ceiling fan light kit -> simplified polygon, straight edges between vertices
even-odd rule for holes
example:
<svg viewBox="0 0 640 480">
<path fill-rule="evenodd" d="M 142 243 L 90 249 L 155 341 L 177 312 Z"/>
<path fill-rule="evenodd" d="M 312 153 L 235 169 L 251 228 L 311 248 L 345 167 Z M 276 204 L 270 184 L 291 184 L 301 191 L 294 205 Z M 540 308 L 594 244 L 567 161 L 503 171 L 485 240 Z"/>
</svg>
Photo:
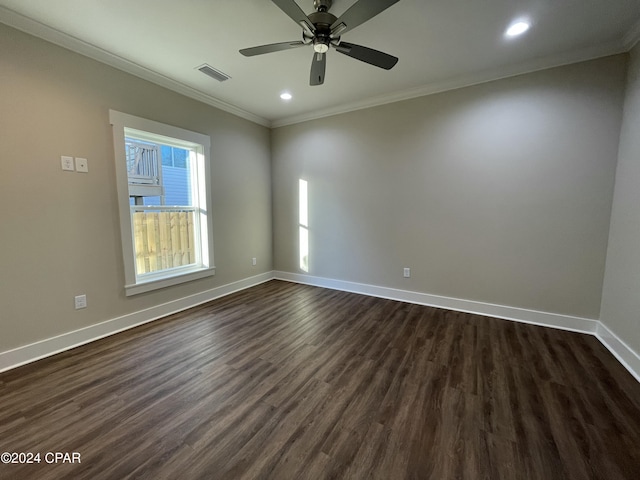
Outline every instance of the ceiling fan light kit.
<svg viewBox="0 0 640 480">
<path fill-rule="evenodd" d="M 313 0 L 315 11 L 308 15 L 303 12 L 294 0 L 271 0 L 297 24 L 302 27 L 302 40 L 264 45 L 239 50 L 245 56 L 255 56 L 299 47 L 312 44 L 314 52 L 311 68 L 310 79 L 311 86 L 324 84 L 324 76 L 326 68 L 326 55 L 332 46 L 337 52 L 369 64 L 388 70 L 392 68 L 398 61 L 397 57 L 366 47 L 341 41 L 341 35 L 369 20 L 400 0 L 360 0 L 354 4 L 339 18 L 329 12 L 332 5 L 332 0 Z"/>
</svg>

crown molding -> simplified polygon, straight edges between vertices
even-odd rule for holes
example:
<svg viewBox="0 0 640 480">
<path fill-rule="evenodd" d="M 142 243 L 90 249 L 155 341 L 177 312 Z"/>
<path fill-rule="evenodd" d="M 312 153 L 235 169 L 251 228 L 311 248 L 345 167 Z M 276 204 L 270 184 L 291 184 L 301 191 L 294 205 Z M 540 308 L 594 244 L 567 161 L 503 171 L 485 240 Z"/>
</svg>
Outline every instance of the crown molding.
<svg viewBox="0 0 640 480">
<path fill-rule="evenodd" d="M 0 22 L 24 32 L 105 64 L 206 104 L 263 126 L 270 127 L 271 125 L 269 120 L 213 97 L 182 83 L 176 81 L 145 67 L 60 31 L 4 7 L 0 5 Z"/>
<path fill-rule="evenodd" d="M 580 50 L 567 52 L 537 59 L 520 64 L 492 69 L 466 76 L 452 78 L 437 82 L 432 82 L 413 88 L 347 103 L 337 106 L 277 119 L 272 121 L 223 101 L 103 49 L 15 12 L 0 5 L 0 22 L 17 29 L 130 74 L 224 111 L 266 127 L 276 128 L 346 113 L 396 102 L 471 86 L 520 75 L 627 52 L 633 48 L 640 40 L 640 20 L 620 40 Z"/>
<path fill-rule="evenodd" d="M 520 75 L 609 56 L 626 52 L 629 50 L 621 40 L 593 47 L 541 58 L 515 65 L 492 69 L 466 76 L 453 78 L 438 82 L 430 83 L 414 88 L 348 103 L 339 106 L 296 115 L 276 120 L 270 123 L 272 128 L 276 128 L 382 105 L 471 86 Z"/>
</svg>

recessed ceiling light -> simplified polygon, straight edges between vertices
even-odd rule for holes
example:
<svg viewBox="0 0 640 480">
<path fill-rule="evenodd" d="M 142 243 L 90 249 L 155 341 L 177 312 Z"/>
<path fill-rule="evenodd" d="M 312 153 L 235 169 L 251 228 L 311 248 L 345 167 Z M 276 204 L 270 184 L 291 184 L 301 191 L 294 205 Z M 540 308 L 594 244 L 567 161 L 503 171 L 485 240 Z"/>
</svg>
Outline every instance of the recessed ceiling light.
<svg viewBox="0 0 640 480">
<path fill-rule="evenodd" d="M 287 92 L 283 92 L 280 96 L 281 99 L 287 101 L 292 99 L 292 95 L 291 94 Z"/>
<path fill-rule="evenodd" d="M 530 27 L 530 23 L 526 21 L 519 21 L 514 23 L 506 30 L 505 35 L 508 37 L 513 37 L 518 36 L 526 32 Z"/>
</svg>

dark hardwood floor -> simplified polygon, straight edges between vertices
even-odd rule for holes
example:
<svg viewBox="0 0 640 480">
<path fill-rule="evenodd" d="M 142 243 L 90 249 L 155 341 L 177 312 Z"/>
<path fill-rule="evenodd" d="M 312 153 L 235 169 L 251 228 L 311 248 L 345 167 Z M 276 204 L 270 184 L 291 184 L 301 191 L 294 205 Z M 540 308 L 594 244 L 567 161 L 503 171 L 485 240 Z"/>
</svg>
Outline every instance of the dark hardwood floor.
<svg viewBox="0 0 640 480">
<path fill-rule="evenodd" d="M 277 281 L 273 281 L 0 375 L 0 452 L 79 452 L 82 463 L 34 464 L 0 464 L 1 479 L 238 479 L 482 479 L 640 479 L 640 385 L 593 336 Z"/>
</svg>

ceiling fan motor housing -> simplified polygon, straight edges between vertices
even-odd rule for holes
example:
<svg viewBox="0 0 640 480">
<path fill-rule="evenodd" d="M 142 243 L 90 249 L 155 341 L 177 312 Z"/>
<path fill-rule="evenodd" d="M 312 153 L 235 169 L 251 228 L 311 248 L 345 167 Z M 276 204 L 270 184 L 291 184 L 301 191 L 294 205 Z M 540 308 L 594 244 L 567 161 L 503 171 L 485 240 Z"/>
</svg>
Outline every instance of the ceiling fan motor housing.
<svg viewBox="0 0 640 480">
<path fill-rule="evenodd" d="M 308 15 L 309 20 L 312 22 L 316 29 L 320 33 L 324 33 L 328 35 L 331 33 L 331 25 L 337 20 L 336 16 L 328 12 L 317 11 Z"/>
<path fill-rule="evenodd" d="M 314 0 L 314 5 L 317 10 L 307 16 L 316 29 L 313 39 L 313 48 L 316 53 L 326 53 L 329 49 L 332 40 L 331 35 L 331 26 L 337 19 L 337 17 L 327 11 L 331 5 L 331 0 Z"/>
</svg>

